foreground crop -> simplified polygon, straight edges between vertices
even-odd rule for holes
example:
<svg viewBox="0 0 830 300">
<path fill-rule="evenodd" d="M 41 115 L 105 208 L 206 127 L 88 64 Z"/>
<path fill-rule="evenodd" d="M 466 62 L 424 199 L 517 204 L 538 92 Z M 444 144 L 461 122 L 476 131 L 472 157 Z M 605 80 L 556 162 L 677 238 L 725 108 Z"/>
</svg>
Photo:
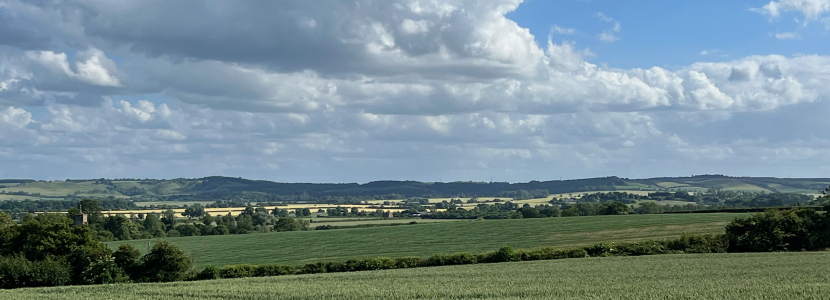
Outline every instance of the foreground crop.
<svg viewBox="0 0 830 300">
<path fill-rule="evenodd" d="M 594 258 L 548 261 L 490 264 L 347 273 L 341 273 L 169 283 L 165 284 L 137 284 L 26 289 L 0 291 L 0 299 L 32 300 L 37 299 L 146 299 L 454 299 L 805 299 L 825 299 L 830 283 L 826 270 L 826 262 L 830 261 L 830 252 L 807 253 L 713 254 Z"/>
</svg>

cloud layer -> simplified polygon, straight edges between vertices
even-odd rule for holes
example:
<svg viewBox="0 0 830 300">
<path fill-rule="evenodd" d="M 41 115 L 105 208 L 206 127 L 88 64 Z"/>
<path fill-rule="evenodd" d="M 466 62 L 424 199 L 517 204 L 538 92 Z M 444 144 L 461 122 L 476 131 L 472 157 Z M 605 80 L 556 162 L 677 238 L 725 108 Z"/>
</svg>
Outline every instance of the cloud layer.
<svg viewBox="0 0 830 300">
<path fill-rule="evenodd" d="M 215 2 L 208 5 L 199 1 L 47 1 L 36 3 L 0 0 L 0 34 L 13 38 L 0 40 L 0 177 L 191 177 L 217 174 L 294 181 L 363 181 L 375 179 L 460 180 L 523 180 L 606 175 L 637 176 L 678 175 L 709 172 L 742 175 L 816 176 L 828 170 L 807 169 L 830 156 L 826 150 L 830 140 L 820 127 L 830 94 L 830 57 L 762 55 L 715 63 L 703 62 L 679 68 L 615 69 L 585 61 L 590 51 L 568 42 L 539 44 L 529 30 L 504 16 L 518 7 L 522 1 L 339 1 Z M 802 11 L 807 19 L 817 19 L 828 11 L 825 1 L 775 1 L 760 9 L 774 18 L 787 9 Z M 620 23 L 604 14 L 596 15 L 613 27 L 597 38 L 612 43 L 620 32 Z"/>
</svg>

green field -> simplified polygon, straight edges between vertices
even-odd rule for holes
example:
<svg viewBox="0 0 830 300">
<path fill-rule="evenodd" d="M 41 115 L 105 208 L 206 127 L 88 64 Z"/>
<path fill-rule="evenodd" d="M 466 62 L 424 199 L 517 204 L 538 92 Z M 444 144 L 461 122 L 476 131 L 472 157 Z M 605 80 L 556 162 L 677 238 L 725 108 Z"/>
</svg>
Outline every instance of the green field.
<svg viewBox="0 0 830 300">
<path fill-rule="evenodd" d="M 120 299 L 124 300 L 169 299 L 345 299 L 395 299 L 619 299 L 827 299 L 830 286 L 826 263 L 830 260 L 830 253 L 826 252 L 803 253 L 665 255 L 637 257 L 615 257 L 457 266 L 345 273 L 338 273 L 155 284 L 133 284 L 24 289 L 0 291 L 0 299 L 32 300 L 37 299 Z"/>
<path fill-rule="evenodd" d="M 410 222 L 425 223 L 434 223 L 453 222 L 453 221 L 457 222 L 460 220 L 444 219 L 377 219 L 357 220 L 335 221 L 319 221 L 322 219 L 316 217 L 310 225 L 312 227 L 317 227 L 326 225 L 346 227 L 350 226 L 371 225 L 381 225 L 404 224 L 409 224 Z"/>
<path fill-rule="evenodd" d="M 168 240 L 192 255 L 197 269 L 209 265 L 281 263 L 290 264 L 301 264 L 318 261 L 340 261 L 350 258 L 377 256 L 399 257 L 406 256 L 424 256 L 462 252 L 476 253 L 494 250 L 505 245 L 517 248 L 530 248 L 546 246 L 560 247 L 595 244 L 603 242 L 674 238 L 683 233 L 722 233 L 726 224 L 741 214 L 662 214 L 658 215 L 635 215 L 472 221 L 332 230 L 284 232 L 240 235 L 208 236 L 172 238 Z M 122 243 L 131 244 L 140 250 L 146 251 L 149 240 L 133 240 L 122 242 L 109 242 L 109 247 L 115 248 Z"/>
</svg>

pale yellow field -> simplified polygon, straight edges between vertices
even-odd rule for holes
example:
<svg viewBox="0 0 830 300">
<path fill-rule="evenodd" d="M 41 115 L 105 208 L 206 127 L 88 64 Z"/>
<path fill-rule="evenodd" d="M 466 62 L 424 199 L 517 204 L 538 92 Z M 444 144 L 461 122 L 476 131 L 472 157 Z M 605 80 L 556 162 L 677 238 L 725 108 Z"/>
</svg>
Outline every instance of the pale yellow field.
<svg viewBox="0 0 830 300">
<path fill-rule="evenodd" d="M 159 206 L 162 205 L 179 206 L 186 205 L 190 206 L 196 204 L 206 205 L 215 203 L 215 201 L 147 201 L 145 202 L 134 202 L 137 206 L 141 207 L 145 207 L 153 205 Z"/>
<path fill-rule="evenodd" d="M 338 205 L 322 204 L 293 204 L 295 205 L 279 206 L 264 206 L 269 212 L 277 207 L 291 211 L 298 208 L 308 208 L 312 210 L 312 213 L 316 213 L 318 209 L 336 208 Z M 167 210 L 165 209 L 141 209 L 137 210 L 103 211 L 104 215 L 124 215 L 144 213 L 144 214 L 153 213 L 161 213 Z M 243 207 L 235 207 L 233 208 L 205 208 L 205 211 L 215 216 L 218 215 L 226 215 L 229 213 L 235 216 L 240 214 L 246 209 Z M 374 208 L 366 206 L 354 205 L 341 205 L 340 207 L 348 208 L 357 207 L 361 211 L 373 212 L 380 208 Z M 382 208 L 385 211 L 399 212 L 405 209 L 391 208 Z M 180 214 L 186 209 L 172 209 L 176 212 L 178 217 L 185 217 Z"/>
<path fill-rule="evenodd" d="M 661 182 L 656 184 L 659 186 L 665 188 L 686 187 L 691 185 L 682 183 L 670 182 Z"/>
<path fill-rule="evenodd" d="M 466 204 L 472 198 L 430 198 L 429 203 L 433 204 L 445 201 L 449 202 L 454 199 L 461 200 L 465 205 L 459 205 L 460 208 L 468 209 L 480 203 L 491 204 L 493 200 L 498 199 L 505 201 L 510 201 L 517 204 L 524 205 L 522 204 L 537 205 L 548 204 L 551 200 L 559 198 L 574 198 L 578 199 L 587 194 L 615 192 L 624 192 L 644 196 L 655 191 L 625 190 L 617 190 L 613 191 L 592 191 L 582 192 L 566 193 L 552 194 L 545 198 L 521 200 L 514 200 L 504 197 L 477 197 L 479 203 Z M 367 203 L 378 205 L 388 201 L 394 206 L 403 202 L 403 199 L 395 199 L 397 200 L 369 200 Z M 485 201 L 491 201 L 486 203 Z"/>
</svg>

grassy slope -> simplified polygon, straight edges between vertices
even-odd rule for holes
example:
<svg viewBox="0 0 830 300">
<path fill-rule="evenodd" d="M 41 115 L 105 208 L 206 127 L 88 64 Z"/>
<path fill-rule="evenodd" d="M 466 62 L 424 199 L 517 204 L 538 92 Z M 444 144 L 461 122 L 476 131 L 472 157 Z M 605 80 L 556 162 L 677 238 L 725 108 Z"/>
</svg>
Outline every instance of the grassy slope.
<svg viewBox="0 0 830 300">
<path fill-rule="evenodd" d="M 723 233 L 725 224 L 741 214 L 667 214 L 663 215 L 636 215 L 504 220 L 472 221 L 351 229 L 240 235 L 187 237 L 168 239 L 194 256 L 196 266 L 200 268 L 209 265 L 280 263 L 295 264 L 326 260 L 344 260 L 348 258 L 372 256 L 427 256 L 440 253 L 471 252 L 475 253 L 494 250 L 504 245 L 520 248 L 529 248 L 545 246 L 567 246 L 592 244 L 600 242 L 627 241 L 676 237 L 683 233 Z M 148 240 L 125 241 L 146 252 Z M 113 248 L 124 242 L 107 243 Z"/>
<path fill-rule="evenodd" d="M 161 284 L 139 284 L 25 289 L 0 291 L 0 298 L 24 300 L 45 299 L 65 299 L 69 300 L 106 299 L 138 300 L 155 299 L 296 299 L 397 299 L 651 299 L 826 299 L 830 283 L 825 267 L 816 267 L 816 262 L 830 260 L 830 252 L 813 253 L 715 254 L 594 258 L 512 263 L 472 265 L 412 269 L 237 279 Z"/>
</svg>

